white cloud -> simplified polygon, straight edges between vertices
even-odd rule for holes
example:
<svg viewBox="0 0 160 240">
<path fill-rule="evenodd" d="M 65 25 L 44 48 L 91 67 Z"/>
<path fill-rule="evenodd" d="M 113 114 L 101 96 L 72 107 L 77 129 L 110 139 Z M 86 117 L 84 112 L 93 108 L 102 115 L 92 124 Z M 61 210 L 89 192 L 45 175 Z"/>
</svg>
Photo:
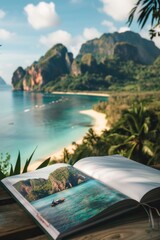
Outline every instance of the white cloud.
<svg viewBox="0 0 160 240">
<path fill-rule="evenodd" d="M 12 36 L 14 36 L 14 33 L 12 33 L 4 29 L 0 29 L 0 40 L 7 40 L 11 39 Z"/>
<path fill-rule="evenodd" d="M 71 34 L 67 32 L 62 30 L 57 30 L 59 31 L 56 31 L 47 35 L 48 36 L 42 36 L 40 39 L 40 43 L 49 47 L 51 47 L 56 44 L 58 43 L 62 43 L 63 44 L 67 47 L 70 46 L 71 42 L 72 42 L 72 38 Z"/>
<path fill-rule="evenodd" d="M 155 37 L 153 40 L 155 44 L 159 49 L 160 47 L 160 37 Z"/>
<path fill-rule="evenodd" d="M 117 31 L 117 29 L 114 25 L 114 23 L 110 21 L 105 20 L 103 21 L 102 21 L 101 25 L 102 23 L 102 25 L 107 27 L 108 31 L 109 32 L 113 32 Z"/>
<path fill-rule="evenodd" d="M 148 30 L 147 29 L 143 29 L 138 33 L 142 36 L 141 37 L 145 38 L 149 40 L 150 39 Z"/>
<path fill-rule="evenodd" d="M 85 42 L 85 38 L 81 35 L 74 37 L 69 33 L 65 31 L 61 30 L 59 30 L 54 32 L 53 32 L 49 34 L 46 36 L 41 36 L 40 41 L 40 43 L 44 45 L 48 48 L 50 48 L 54 46 L 56 44 L 61 43 L 65 46 L 66 46 L 68 50 L 72 52 L 74 55 L 75 56 L 77 55 L 80 49 L 81 45 Z"/>
<path fill-rule="evenodd" d="M 92 28 L 86 28 L 84 29 L 82 34 L 75 37 L 72 37 L 71 46 L 70 44 L 69 49 L 74 55 L 75 56 L 79 53 L 80 47 L 81 49 L 82 44 L 89 40 L 96 38 L 98 38 L 103 34 L 100 32 L 95 28 L 91 27 Z"/>
<path fill-rule="evenodd" d="M 91 39 L 100 37 L 101 33 L 95 28 L 91 27 L 93 28 L 85 28 L 83 32 L 83 35 L 86 40 L 91 40 Z"/>
<path fill-rule="evenodd" d="M 103 4 L 102 11 L 106 14 L 110 16 L 114 19 L 118 21 L 127 20 L 130 11 L 134 6 L 137 1 L 138 0 L 100 0 L 102 3 Z"/>
<path fill-rule="evenodd" d="M 7 83 L 11 84 L 11 79 L 13 75 L 13 72 L 20 66 L 22 66 L 24 68 L 26 68 L 26 66 L 32 64 L 35 59 L 37 59 L 40 57 L 39 55 L 22 52 L 12 51 L 5 51 L 1 50 L 1 57 L 3 60 L 0 66 L 0 76 L 2 76 Z"/>
<path fill-rule="evenodd" d="M 4 18 L 4 17 L 6 14 L 4 11 L 0 9 L 0 19 Z"/>
<path fill-rule="evenodd" d="M 127 27 L 123 26 L 125 27 L 120 27 L 119 31 L 118 32 L 120 33 L 128 31 L 130 31 L 130 29 L 131 28 Z"/>
<path fill-rule="evenodd" d="M 78 35 L 80 36 L 77 36 L 73 38 L 72 37 L 72 42 L 69 48 L 69 49 L 73 54 L 75 56 L 78 54 L 82 44 L 86 41 L 84 37 L 82 35 Z"/>
<path fill-rule="evenodd" d="M 58 43 L 62 43 L 65 47 L 66 46 L 69 51 L 71 51 L 75 57 L 78 53 L 82 44 L 87 41 L 100 36 L 102 34 L 95 28 L 85 28 L 82 34 L 77 36 L 73 37 L 70 33 L 63 30 L 59 30 L 51 33 L 45 36 L 41 36 L 40 41 L 40 43 L 46 46 L 49 48 L 53 46 Z"/>
<path fill-rule="evenodd" d="M 33 28 L 38 29 L 45 28 L 58 25 L 59 23 L 59 18 L 57 12 L 56 14 L 55 5 L 53 2 L 48 3 L 44 2 L 40 2 L 38 5 L 28 4 L 24 9 L 27 15 L 28 19 L 28 21 Z"/>
<path fill-rule="evenodd" d="M 149 29 L 151 29 L 151 26 L 148 25 L 146 28 L 141 30 L 140 33 L 141 37 L 145 38 L 149 40 L 150 40 Z M 159 49 L 160 47 L 160 37 L 157 36 L 152 39 L 152 40 Z"/>
</svg>

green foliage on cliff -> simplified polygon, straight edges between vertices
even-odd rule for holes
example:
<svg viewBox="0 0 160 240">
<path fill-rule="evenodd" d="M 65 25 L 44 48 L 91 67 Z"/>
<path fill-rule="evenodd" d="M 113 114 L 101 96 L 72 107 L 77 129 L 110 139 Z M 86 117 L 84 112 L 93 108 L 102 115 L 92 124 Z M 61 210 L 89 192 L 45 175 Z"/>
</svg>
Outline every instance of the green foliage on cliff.
<svg viewBox="0 0 160 240">
<path fill-rule="evenodd" d="M 153 42 L 143 38 L 137 33 L 136 33 L 129 31 L 125 31 L 127 32 L 120 33 L 116 32 L 112 33 L 104 33 L 99 39 L 95 39 L 88 41 L 84 44 L 82 45 L 78 58 L 79 58 L 85 54 L 89 53 L 93 53 L 92 54 L 97 61 L 101 61 L 105 59 L 107 57 L 110 59 L 114 58 L 115 52 L 115 46 L 118 44 L 123 43 L 124 48 L 121 47 L 121 51 L 127 53 L 126 50 L 126 46 L 132 46 L 132 48 L 136 48 L 137 50 L 134 55 L 137 55 L 137 59 L 143 64 L 150 64 L 159 56 L 160 52 L 160 50 L 155 46 Z M 129 56 L 130 52 L 128 52 Z"/>
<path fill-rule="evenodd" d="M 10 176 L 19 174 L 27 172 L 29 167 L 31 163 L 32 158 L 36 149 L 35 147 L 35 149 L 30 156 L 25 162 L 24 166 L 22 168 L 22 161 L 20 152 L 19 152 L 14 166 L 11 162 L 10 164 L 10 162 L 11 157 L 7 152 L 5 158 L 1 152 L 0 161 L 0 180 L 6 177 L 6 176 Z M 50 158 L 49 158 L 45 160 L 36 168 L 38 169 L 42 168 L 48 165 L 50 160 Z"/>
<path fill-rule="evenodd" d="M 78 185 L 88 180 L 89 178 L 79 172 L 78 170 L 74 169 L 70 166 L 66 167 L 61 167 L 55 170 L 49 175 L 48 179 L 39 178 L 37 179 L 28 179 L 23 181 L 19 181 L 13 185 L 28 201 L 31 201 L 39 199 L 50 195 L 57 192 L 65 190 L 66 188 L 70 188 Z"/>
<path fill-rule="evenodd" d="M 139 93 L 120 93 L 112 94 L 109 98 L 107 102 L 100 102 L 94 106 L 94 109 L 101 112 L 106 113 L 107 119 L 107 123 L 110 127 L 109 131 L 105 128 L 101 135 L 97 135 L 91 128 L 83 139 L 82 143 L 80 144 L 73 143 L 74 152 L 71 155 L 69 152 L 65 152 L 65 162 L 67 162 L 67 157 L 69 163 L 73 164 L 82 158 L 90 156 L 102 156 L 115 154 L 119 154 L 144 164 L 151 165 L 160 164 L 160 146 L 159 148 L 160 138 L 160 92 L 154 92 Z"/>
</svg>

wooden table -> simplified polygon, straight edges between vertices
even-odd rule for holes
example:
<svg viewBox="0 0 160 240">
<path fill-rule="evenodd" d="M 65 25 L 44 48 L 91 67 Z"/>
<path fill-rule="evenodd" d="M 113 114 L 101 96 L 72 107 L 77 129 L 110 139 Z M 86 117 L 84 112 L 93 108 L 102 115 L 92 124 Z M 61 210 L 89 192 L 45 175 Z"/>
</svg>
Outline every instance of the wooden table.
<svg viewBox="0 0 160 240">
<path fill-rule="evenodd" d="M 160 240 L 160 229 L 158 230 L 156 229 L 154 230 L 150 228 L 147 216 L 145 212 L 141 207 L 139 209 L 129 212 L 118 217 L 102 223 L 93 227 L 89 228 L 71 236 L 65 238 L 65 240 L 123 240 Z M 21 240 L 25 239 L 30 240 L 45 240 L 49 239 L 45 234 L 36 224 L 33 220 L 15 201 L 0 185 L 0 240 Z M 158 207 L 160 210 L 160 203 L 158 203 Z M 158 219 L 155 220 L 158 221 Z"/>
</svg>

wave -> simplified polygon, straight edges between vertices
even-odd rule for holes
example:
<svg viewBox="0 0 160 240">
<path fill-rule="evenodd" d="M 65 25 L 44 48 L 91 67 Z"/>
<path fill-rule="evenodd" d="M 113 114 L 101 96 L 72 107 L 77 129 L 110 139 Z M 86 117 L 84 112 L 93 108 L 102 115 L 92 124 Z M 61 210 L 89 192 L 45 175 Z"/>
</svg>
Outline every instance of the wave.
<svg viewBox="0 0 160 240">
<path fill-rule="evenodd" d="M 29 109 L 25 109 L 24 112 L 29 112 L 31 110 Z"/>
</svg>

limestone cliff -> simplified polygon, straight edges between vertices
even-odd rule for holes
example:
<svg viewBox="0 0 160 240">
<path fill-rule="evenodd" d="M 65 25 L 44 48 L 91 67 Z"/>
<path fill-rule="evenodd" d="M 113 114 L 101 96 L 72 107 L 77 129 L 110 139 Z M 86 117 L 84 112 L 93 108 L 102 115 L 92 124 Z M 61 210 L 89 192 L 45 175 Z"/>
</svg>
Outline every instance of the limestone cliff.
<svg viewBox="0 0 160 240">
<path fill-rule="evenodd" d="M 22 67 L 18 67 L 14 73 L 13 72 L 12 83 L 13 87 L 16 86 L 16 89 L 19 90 L 23 90 L 23 79 L 26 73 L 26 72 Z"/>
<path fill-rule="evenodd" d="M 73 59 L 73 55 L 67 51 L 66 47 L 65 47 L 61 44 L 57 44 L 57 45 L 50 49 L 44 56 L 40 58 L 38 62 L 34 62 L 31 66 L 27 67 L 25 70 L 20 67 L 13 73 L 12 82 L 14 88 L 17 89 L 21 89 L 25 91 L 40 90 L 42 86 L 54 80 L 59 77 L 69 73 L 71 68 L 71 66 Z"/>
<path fill-rule="evenodd" d="M 127 61 L 131 60 L 138 63 L 138 62 L 141 63 L 141 58 L 139 54 L 138 49 L 134 46 L 125 42 L 119 42 L 121 43 L 116 43 L 114 47 L 114 53 L 113 51 L 114 56 L 118 57 L 120 60 Z"/>
<path fill-rule="evenodd" d="M 53 47 L 43 56 L 36 62 L 35 62 L 24 70 L 21 66 L 13 73 L 12 82 L 13 87 L 15 90 L 34 91 L 42 91 L 40 90 L 49 91 L 92 90 L 105 90 L 113 84 L 120 84 L 123 79 L 131 79 L 135 82 L 136 77 L 134 73 L 129 76 L 129 71 L 124 70 L 122 66 L 126 65 L 125 69 L 131 68 L 127 65 L 130 60 L 133 64 L 140 72 L 140 65 L 149 65 L 153 63 L 160 54 L 160 49 L 158 49 L 152 41 L 142 38 L 139 34 L 129 31 L 121 33 L 116 32 L 114 33 L 105 33 L 99 38 L 88 41 L 82 45 L 78 55 L 74 59 L 72 53 L 68 52 L 67 48 L 61 44 L 58 44 Z M 108 79 L 108 75 L 114 80 L 108 83 L 104 82 L 104 79 Z"/>
<path fill-rule="evenodd" d="M 54 171 L 49 175 L 48 179 L 39 178 L 37 179 L 29 179 L 15 183 L 14 186 L 28 201 L 38 200 L 39 199 L 48 196 L 57 192 L 62 191 L 68 188 L 71 188 L 80 184 L 88 180 L 88 179 L 89 178 L 82 174 L 77 170 L 69 166 L 70 167 L 61 167 Z"/>
<path fill-rule="evenodd" d="M 77 57 L 79 60 L 85 54 L 90 53 L 94 56 L 97 61 L 101 61 L 101 62 L 107 58 L 113 58 L 115 55 L 115 46 L 119 43 L 125 43 L 133 46 L 136 50 L 136 54 L 139 61 L 143 64 L 150 64 L 160 55 L 160 51 L 155 45 L 152 41 L 143 38 L 137 33 L 136 33 L 129 31 L 125 31 L 127 32 L 119 33 L 118 32 L 112 33 L 106 33 L 102 35 L 99 39 L 95 39 L 88 41 L 82 45 L 79 55 Z M 130 50 L 128 47 L 128 55 Z"/>
<path fill-rule="evenodd" d="M 84 54 L 81 59 L 81 72 L 84 73 L 88 72 L 89 73 L 96 73 L 98 71 L 98 67 L 97 62 L 93 55 L 89 53 L 88 54 Z"/>
</svg>

